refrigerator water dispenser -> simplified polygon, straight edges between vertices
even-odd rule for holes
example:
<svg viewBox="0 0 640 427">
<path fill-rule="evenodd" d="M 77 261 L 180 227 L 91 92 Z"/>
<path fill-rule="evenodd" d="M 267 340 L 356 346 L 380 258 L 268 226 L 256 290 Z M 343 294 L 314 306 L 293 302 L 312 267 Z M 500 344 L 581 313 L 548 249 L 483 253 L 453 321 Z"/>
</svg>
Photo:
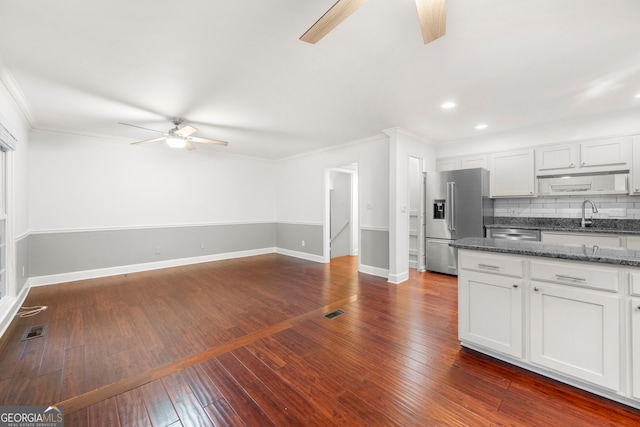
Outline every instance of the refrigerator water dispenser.
<svg viewBox="0 0 640 427">
<path fill-rule="evenodd" d="M 434 200 L 433 205 L 433 219 L 445 219 L 445 211 L 446 201 L 444 200 Z"/>
</svg>

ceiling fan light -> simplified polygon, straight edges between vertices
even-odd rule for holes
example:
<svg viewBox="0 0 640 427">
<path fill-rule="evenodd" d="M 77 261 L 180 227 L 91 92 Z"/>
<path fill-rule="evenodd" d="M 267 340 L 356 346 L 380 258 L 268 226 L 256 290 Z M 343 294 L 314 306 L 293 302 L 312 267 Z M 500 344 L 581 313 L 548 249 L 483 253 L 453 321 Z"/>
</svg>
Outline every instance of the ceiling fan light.
<svg viewBox="0 0 640 427">
<path fill-rule="evenodd" d="M 166 140 L 167 145 L 173 148 L 184 148 L 186 145 L 186 140 L 182 139 L 183 138 L 172 137 L 168 137 Z"/>
</svg>

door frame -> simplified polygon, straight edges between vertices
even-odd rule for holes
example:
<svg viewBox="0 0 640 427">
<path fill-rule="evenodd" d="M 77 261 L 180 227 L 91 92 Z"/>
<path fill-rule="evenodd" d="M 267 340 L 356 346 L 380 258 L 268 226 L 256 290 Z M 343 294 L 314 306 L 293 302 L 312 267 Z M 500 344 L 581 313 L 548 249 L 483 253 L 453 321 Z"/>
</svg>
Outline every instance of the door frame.
<svg viewBox="0 0 640 427">
<path fill-rule="evenodd" d="M 331 237 L 330 232 L 331 204 L 330 198 L 331 182 L 331 172 L 334 171 L 351 174 L 351 224 L 350 249 L 349 251 L 351 256 L 358 256 L 359 252 L 360 241 L 359 224 L 360 220 L 359 213 L 359 196 L 358 191 L 359 187 L 358 180 L 358 162 L 353 162 L 325 168 L 324 179 L 324 196 L 323 243 L 323 263 L 329 263 L 331 259 L 330 244 Z"/>
</svg>

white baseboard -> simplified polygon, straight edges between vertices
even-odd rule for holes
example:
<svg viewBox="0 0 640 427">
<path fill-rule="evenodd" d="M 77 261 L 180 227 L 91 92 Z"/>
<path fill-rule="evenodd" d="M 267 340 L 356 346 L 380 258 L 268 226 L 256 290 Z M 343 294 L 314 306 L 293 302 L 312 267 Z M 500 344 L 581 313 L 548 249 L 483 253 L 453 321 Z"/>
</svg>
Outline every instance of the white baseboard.
<svg viewBox="0 0 640 427">
<path fill-rule="evenodd" d="M 187 258 L 122 266 L 91 270 L 66 273 L 51 275 L 34 277 L 30 278 L 29 283 L 32 286 L 40 286 L 56 284 L 80 280 L 84 280 L 103 277 L 161 269 L 207 262 L 261 255 L 276 252 L 276 248 L 267 248 L 234 252 Z"/>
<path fill-rule="evenodd" d="M 303 252 L 295 251 L 287 249 L 280 248 L 276 248 L 276 253 L 303 259 L 307 260 L 321 263 L 325 263 L 324 257 L 321 255 L 316 255 Z"/>
<path fill-rule="evenodd" d="M 29 282 L 27 282 L 20 293 L 17 297 L 6 297 L 0 300 L 0 337 L 2 337 L 10 325 L 12 321 L 27 297 L 29 288 Z"/>
<path fill-rule="evenodd" d="M 389 274 L 388 277 L 388 282 L 392 283 L 393 284 L 398 284 L 408 280 L 409 278 L 409 272 L 408 271 L 398 274 Z"/>
<path fill-rule="evenodd" d="M 385 278 L 387 278 L 390 270 L 386 269 L 380 268 L 362 264 L 360 264 L 358 270 L 360 272 L 380 277 Z"/>
</svg>

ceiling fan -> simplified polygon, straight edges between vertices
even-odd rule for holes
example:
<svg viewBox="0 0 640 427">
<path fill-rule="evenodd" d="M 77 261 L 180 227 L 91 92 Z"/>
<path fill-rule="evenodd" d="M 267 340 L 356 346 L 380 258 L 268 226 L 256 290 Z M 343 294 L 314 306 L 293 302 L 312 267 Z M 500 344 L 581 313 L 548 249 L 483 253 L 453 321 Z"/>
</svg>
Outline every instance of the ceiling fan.
<svg viewBox="0 0 640 427">
<path fill-rule="evenodd" d="M 190 151 L 195 150 L 195 146 L 191 143 L 194 142 L 227 146 L 229 142 L 192 136 L 198 129 L 190 125 L 180 126 L 183 122 L 183 120 L 179 118 L 172 118 L 171 123 L 175 126 L 167 132 L 163 132 L 156 130 L 121 122 L 118 124 L 134 127 L 162 134 L 163 136 L 151 139 L 133 142 L 132 144 L 138 144 L 165 140 L 170 147 L 177 148 L 184 148 Z"/>
<path fill-rule="evenodd" d="M 300 37 L 300 40 L 310 43 L 315 44 L 360 7 L 367 0 L 338 0 L 321 18 Z M 424 45 L 445 35 L 446 29 L 446 7 L 445 0 L 415 0 L 422 32 Z"/>
</svg>

